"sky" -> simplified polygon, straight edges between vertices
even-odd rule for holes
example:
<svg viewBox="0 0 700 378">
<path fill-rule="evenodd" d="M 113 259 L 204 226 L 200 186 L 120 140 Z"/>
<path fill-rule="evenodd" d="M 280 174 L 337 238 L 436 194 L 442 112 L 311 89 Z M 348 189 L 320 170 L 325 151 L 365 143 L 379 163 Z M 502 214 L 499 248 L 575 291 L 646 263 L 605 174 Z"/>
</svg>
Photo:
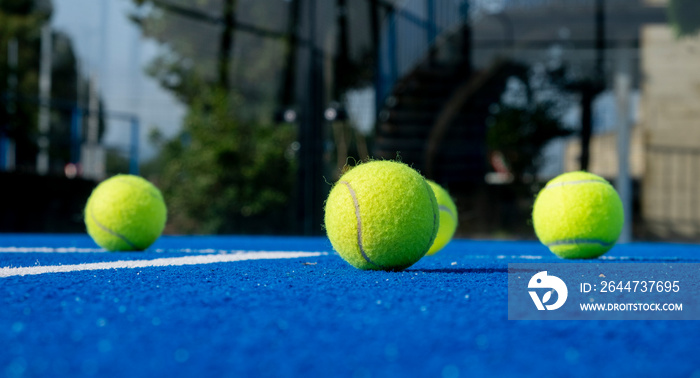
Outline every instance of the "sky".
<svg viewBox="0 0 700 378">
<path fill-rule="evenodd" d="M 134 7 L 131 0 L 53 0 L 54 12 L 52 23 L 54 29 L 65 33 L 71 37 L 75 51 L 81 62 L 82 73 L 95 75 L 108 112 L 128 113 L 138 115 L 140 122 L 140 158 L 141 162 L 155 156 L 156 149 L 149 143 L 147 137 L 151 129 L 157 128 L 167 137 L 172 137 L 180 130 L 185 109 L 170 93 L 162 89 L 157 82 L 145 73 L 144 68 L 159 52 L 159 46 L 151 40 L 143 39 L 139 29 L 128 18 L 128 14 Z M 125 121 L 108 119 L 107 131 L 103 141 L 107 146 L 117 146 L 127 151 L 130 139 L 130 125 Z"/>
</svg>

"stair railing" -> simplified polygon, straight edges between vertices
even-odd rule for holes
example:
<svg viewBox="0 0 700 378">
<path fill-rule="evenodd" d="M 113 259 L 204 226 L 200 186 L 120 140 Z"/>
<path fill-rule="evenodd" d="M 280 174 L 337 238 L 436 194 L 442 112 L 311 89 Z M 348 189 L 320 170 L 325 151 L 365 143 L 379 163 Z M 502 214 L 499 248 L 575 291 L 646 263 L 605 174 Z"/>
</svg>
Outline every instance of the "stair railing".
<svg viewBox="0 0 700 378">
<path fill-rule="evenodd" d="M 423 61 L 439 37 L 444 32 L 464 25 L 468 19 L 468 6 L 469 0 L 406 0 L 387 9 L 387 13 L 382 27 L 378 67 L 379 71 L 376 84 L 378 109 L 389 94 L 397 80 Z"/>
</svg>

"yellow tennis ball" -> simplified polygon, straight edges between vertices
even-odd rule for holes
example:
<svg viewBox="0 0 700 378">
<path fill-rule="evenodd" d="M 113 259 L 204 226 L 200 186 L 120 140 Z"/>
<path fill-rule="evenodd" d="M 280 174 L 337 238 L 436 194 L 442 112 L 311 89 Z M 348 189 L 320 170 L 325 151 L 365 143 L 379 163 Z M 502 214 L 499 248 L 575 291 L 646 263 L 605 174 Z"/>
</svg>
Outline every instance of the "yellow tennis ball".
<svg viewBox="0 0 700 378">
<path fill-rule="evenodd" d="M 343 175 L 331 190 L 325 205 L 325 228 L 329 239 L 333 247 L 345 261 L 357 268 L 367 270 L 384 270 L 391 271 L 402 270 L 414 264 L 424 256 L 432 244 L 439 228 L 439 217 L 437 201 L 433 192 L 425 180 L 417 171 L 402 163 L 390 161 L 374 161 L 358 165 Z"/>
<path fill-rule="evenodd" d="M 143 250 L 149 247 L 161 234 L 164 228 L 167 216 L 166 206 L 160 191 L 152 184 L 141 177 L 130 175 L 116 175 L 100 183 L 93 191 L 87 202 L 85 210 L 85 222 L 88 233 L 99 246 L 110 251 Z"/>
<path fill-rule="evenodd" d="M 616 191 L 605 179 L 593 174 L 579 171 L 562 174 L 548 182 L 538 195 L 535 202 L 532 215 L 535 231 L 540 241 L 544 244 L 555 254 L 563 258 L 580 259 L 595 258 L 601 256 L 614 246 L 621 232 L 624 220 L 622 203 Z"/>
<path fill-rule="evenodd" d="M 433 244 L 427 253 L 427 255 L 432 255 L 436 253 L 446 246 L 451 240 L 457 227 L 458 221 L 458 216 L 457 209 L 451 197 L 447 191 L 438 184 L 432 181 L 426 180 L 431 187 L 436 197 L 439 209 L 440 219 L 438 232 Z"/>
</svg>

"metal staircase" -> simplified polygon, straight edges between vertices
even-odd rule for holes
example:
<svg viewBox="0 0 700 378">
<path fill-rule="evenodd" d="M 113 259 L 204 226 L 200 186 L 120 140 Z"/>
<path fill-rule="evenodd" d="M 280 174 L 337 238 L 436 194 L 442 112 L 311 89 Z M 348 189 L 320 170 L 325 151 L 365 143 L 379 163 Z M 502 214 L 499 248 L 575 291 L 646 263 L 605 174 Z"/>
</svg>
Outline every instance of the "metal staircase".
<svg viewBox="0 0 700 378">
<path fill-rule="evenodd" d="M 445 183 L 459 183 L 482 182 L 487 169 L 486 123 L 491 105 L 498 102 L 509 67 L 505 62 L 497 61 L 484 71 L 472 71 L 467 62 L 418 68 L 398 81 L 381 111 L 375 138 L 374 155 L 378 158 L 398 158 L 419 170 L 429 178 Z"/>
<path fill-rule="evenodd" d="M 376 158 L 399 159 L 417 169 L 430 178 L 442 183 L 459 183 L 482 182 L 486 172 L 487 160 L 485 119 L 490 105 L 498 100 L 501 91 L 490 83 L 496 73 L 492 68 L 480 73 L 473 71 L 469 54 L 469 30 L 467 1 L 454 1 L 408 0 L 388 16 L 383 30 L 385 42 L 380 57 L 380 79 L 378 83 L 379 115 L 372 154 Z"/>
</svg>

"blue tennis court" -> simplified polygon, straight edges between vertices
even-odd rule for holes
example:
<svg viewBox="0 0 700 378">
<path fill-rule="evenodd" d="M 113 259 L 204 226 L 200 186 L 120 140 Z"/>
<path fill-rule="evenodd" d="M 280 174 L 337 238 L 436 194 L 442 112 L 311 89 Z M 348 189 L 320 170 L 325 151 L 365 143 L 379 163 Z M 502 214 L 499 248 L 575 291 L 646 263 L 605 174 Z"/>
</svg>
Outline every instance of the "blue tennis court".
<svg viewBox="0 0 700 378">
<path fill-rule="evenodd" d="M 453 240 L 441 253 L 426 257 L 403 272 L 360 271 L 350 266 L 334 253 L 327 238 L 215 236 L 162 237 L 144 253 L 109 253 L 98 250 L 87 235 L 4 234 L 0 238 L 2 309 L 0 313 L 0 374 L 5 377 L 60 376 L 232 376 L 273 377 L 288 376 L 391 377 L 419 376 L 442 377 L 497 376 L 652 376 L 695 377 L 700 374 L 698 355 L 699 322 L 692 321 L 512 321 L 507 317 L 507 264 L 521 262 L 563 262 L 537 242 Z M 636 243 L 617 246 L 596 263 L 635 262 L 700 262 L 700 246 L 679 244 Z"/>
<path fill-rule="evenodd" d="M 700 377 L 700 0 L 0 0 L 0 378 L 49 377 L 438 377 Z"/>
</svg>

